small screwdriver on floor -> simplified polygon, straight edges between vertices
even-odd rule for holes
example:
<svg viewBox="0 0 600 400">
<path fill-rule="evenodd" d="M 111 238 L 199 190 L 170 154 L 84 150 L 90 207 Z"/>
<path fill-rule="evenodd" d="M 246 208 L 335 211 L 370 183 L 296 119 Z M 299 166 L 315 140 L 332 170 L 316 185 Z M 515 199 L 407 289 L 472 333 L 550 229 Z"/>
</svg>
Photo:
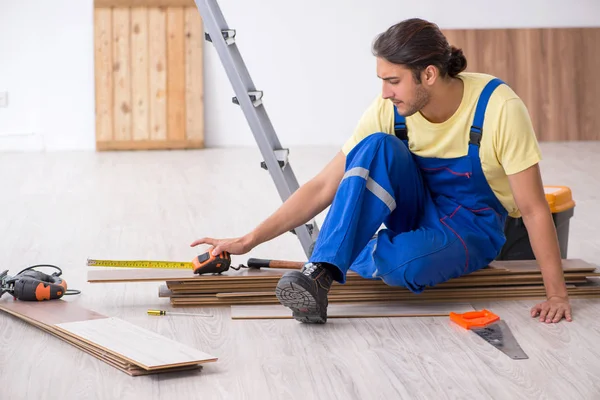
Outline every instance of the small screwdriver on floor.
<svg viewBox="0 0 600 400">
<path fill-rule="evenodd" d="M 168 312 L 165 310 L 159 310 L 149 309 L 147 312 L 148 315 L 157 316 L 176 315 L 195 316 L 208 317 L 212 315 L 200 314 L 186 313 L 172 312 Z"/>
</svg>

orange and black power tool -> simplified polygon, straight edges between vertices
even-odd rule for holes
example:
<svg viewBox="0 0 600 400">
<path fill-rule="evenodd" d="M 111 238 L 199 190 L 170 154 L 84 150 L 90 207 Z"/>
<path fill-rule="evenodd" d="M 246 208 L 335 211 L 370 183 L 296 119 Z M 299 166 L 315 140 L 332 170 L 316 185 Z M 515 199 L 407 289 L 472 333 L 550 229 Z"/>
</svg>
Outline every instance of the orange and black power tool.
<svg viewBox="0 0 600 400">
<path fill-rule="evenodd" d="M 209 251 L 194 258 L 192 262 L 193 266 L 193 272 L 196 274 L 221 273 L 226 271 L 230 268 L 231 264 L 231 257 L 230 253 L 224 251 L 215 256 L 212 253 L 212 247 Z"/>
<path fill-rule="evenodd" d="M 9 276 L 7 270 L 0 273 L 0 298 L 5 293 L 10 293 L 15 299 L 25 301 L 38 301 L 59 299 L 66 294 L 77 294 L 81 291 L 73 290 L 67 290 L 67 282 L 61 278 L 62 270 L 54 265 L 41 264 L 29 267 L 23 270 L 14 276 Z M 40 271 L 33 270 L 38 267 L 51 267 L 60 271 L 49 275 Z"/>
</svg>

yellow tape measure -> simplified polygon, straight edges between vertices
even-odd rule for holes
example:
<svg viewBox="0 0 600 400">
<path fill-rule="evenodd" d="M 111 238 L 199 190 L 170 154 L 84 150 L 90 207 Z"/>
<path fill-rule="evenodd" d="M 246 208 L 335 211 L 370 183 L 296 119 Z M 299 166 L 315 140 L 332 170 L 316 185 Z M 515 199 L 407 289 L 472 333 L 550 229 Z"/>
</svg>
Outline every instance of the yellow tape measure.
<svg viewBox="0 0 600 400">
<path fill-rule="evenodd" d="M 193 264 L 190 262 L 164 261 L 146 260 L 109 260 L 87 259 L 87 266 L 108 267 L 137 268 L 179 269 L 193 269 Z"/>
</svg>

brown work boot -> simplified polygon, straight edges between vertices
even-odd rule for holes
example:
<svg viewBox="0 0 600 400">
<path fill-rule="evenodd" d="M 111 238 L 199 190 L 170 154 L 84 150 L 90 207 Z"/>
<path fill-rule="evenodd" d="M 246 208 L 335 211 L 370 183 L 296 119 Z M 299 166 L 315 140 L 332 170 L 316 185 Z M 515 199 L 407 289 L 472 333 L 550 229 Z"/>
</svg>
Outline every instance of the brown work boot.
<svg viewBox="0 0 600 400">
<path fill-rule="evenodd" d="M 289 308 L 293 311 L 293 317 L 300 322 L 324 324 L 327 320 L 327 312 L 328 300 L 327 296 L 333 281 L 331 272 L 319 263 L 306 263 L 300 271 L 291 271 L 282 276 L 277 285 L 275 293 L 281 304 Z"/>
</svg>

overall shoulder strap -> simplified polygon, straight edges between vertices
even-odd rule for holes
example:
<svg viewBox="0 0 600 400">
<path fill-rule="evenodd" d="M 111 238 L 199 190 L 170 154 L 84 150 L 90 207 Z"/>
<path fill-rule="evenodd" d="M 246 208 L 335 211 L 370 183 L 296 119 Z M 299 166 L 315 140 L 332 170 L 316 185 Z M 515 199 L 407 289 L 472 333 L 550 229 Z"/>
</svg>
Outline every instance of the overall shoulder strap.
<svg viewBox="0 0 600 400">
<path fill-rule="evenodd" d="M 395 133 L 396 137 L 397 137 L 402 140 L 408 140 L 408 135 L 405 117 L 401 116 L 397 111 L 397 109 L 395 105 L 394 106 L 394 125 Z"/>
<path fill-rule="evenodd" d="M 482 130 L 486 108 L 493 91 L 500 85 L 505 83 L 496 77 L 486 84 L 479 97 L 474 116 L 473 124 L 470 131 L 470 143 L 479 146 L 481 141 L 482 134 Z"/>
</svg>

